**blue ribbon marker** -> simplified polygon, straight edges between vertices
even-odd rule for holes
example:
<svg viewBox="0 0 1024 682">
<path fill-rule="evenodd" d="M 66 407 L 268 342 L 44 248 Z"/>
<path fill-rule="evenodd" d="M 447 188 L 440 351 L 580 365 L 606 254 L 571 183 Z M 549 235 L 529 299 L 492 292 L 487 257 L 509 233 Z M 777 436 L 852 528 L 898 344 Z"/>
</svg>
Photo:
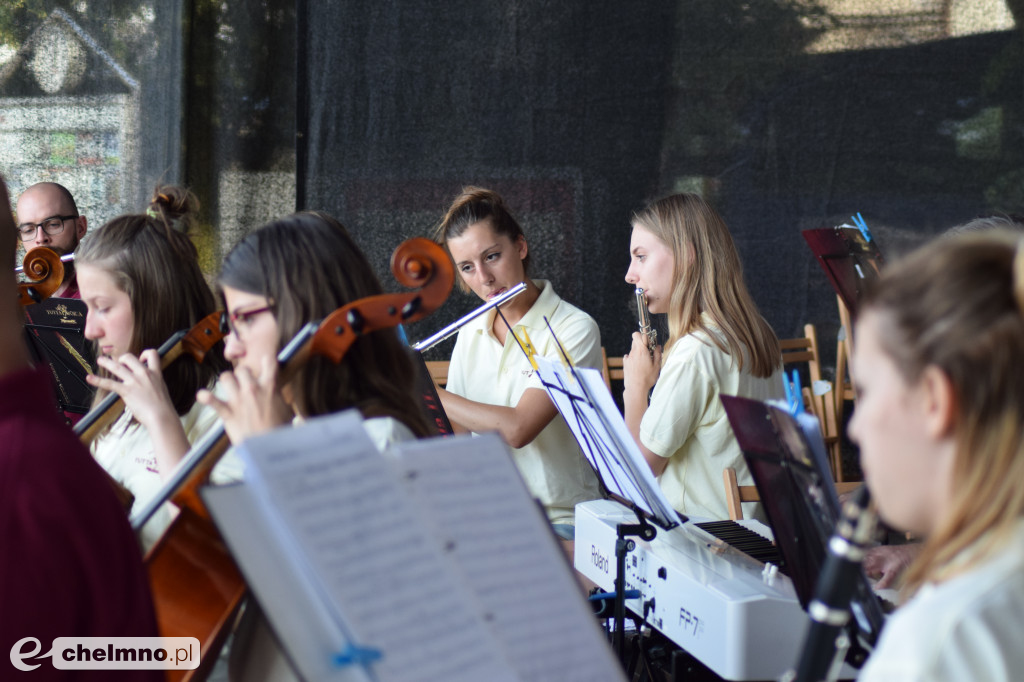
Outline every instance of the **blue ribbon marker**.
<svg viewBox="0 0 1024 682">
<path fill-rule="evenodd" d="M 381 651 L 377 649 L 359 646 L 349 643 L 343 651 L 333 656 L 333 663 L 338 667 L 345 667 L 351 665 L 361 665 L 365 666 L 382 659 L 383 655 Z"/>
</svg>

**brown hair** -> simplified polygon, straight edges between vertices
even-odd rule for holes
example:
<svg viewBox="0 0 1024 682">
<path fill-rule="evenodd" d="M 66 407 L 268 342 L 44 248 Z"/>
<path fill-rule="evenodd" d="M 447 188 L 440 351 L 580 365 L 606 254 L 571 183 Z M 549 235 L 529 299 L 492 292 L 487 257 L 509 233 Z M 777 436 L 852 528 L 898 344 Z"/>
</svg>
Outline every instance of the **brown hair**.
<svg viewBox="0 0 1024 682">
<path fill-rule="evenodd" d="M 267 224 L 244 238 L 225 258 L 217 284 L 268 298 L 279 328 L 278 348 L 284 347 L 306 323 L 319 320 L 348 303 L 384 292 L 380 283 L 361 250 L 341 223 L 325 213 L 308 211 L 290 215 Z M 383 329 L 359 336 L 339 364 L 322 357 L 311 357 L 292 381 L 298 412 L 307 417 L 327 414 L 351 407 L 357 407 L 365 417 L 390 416 L 404 423 L 419 437 L 429 433 L 416 389 L 415 370 L 407 348 L 400 340 L 396 329 Z"/>
<path fill-rule="evenodd" d="M 906 383 L 914 386 L 926 367 L 935 367 L 949 379 L 955 394 L 954 434 L 957 442 L 953 467 L 953 496 L 946 512 L 906 575 L 906 590 L 914 591 L 926 580 L 943 580 L 976 564 L 996 549 L 1024 513 L 1024 425 L 1024 281 L 1024 254 L 1019 235 L 997 229 L 938 239 L 888 267 L 866 291 L 860 307 L 877 315 L 881 347 L 894 361 Z M 963 562 L 957 556 L 977 542 L 979 551 Z"/>
<path fill-rule="evenodd" d="M 742 370 L 747 353 L 750 359 L 749 373 L 757 377 L 768 377 L 781 366 L 781 352 L 776 334 L 760 314 L 744 282 L 741 262 L 728 228 L 714 208 L 698 195 L 683 193 L 657 200 L 634 215 L 633 224 L 650 232 L 671 248 L 674 258 L 674 282 L 668 314 L 669 339 L 665 346 L 665 358 L 673 344 L 685 335 L 698 330 L 704 330 L 714 344 L 732 357 Z M 718 336 L 707 329 L 701 319 L 702 312 L 709 316 L 725 337 L 724 346 Z"/>
<path fill-rule="evenodd" d="M 501 196 L 493 190 L 467 185 L 455 199 L 434 231 L 433 240 L 447 249 L 447 240 L 461 236 L 471 225 L 487 220 L 496 234 L 506 236 L 513 243 L 520 239 L 525 239 L 525 233 Z M 525 275 L 529 275 L 530 256 L 528 251 L 526 256 L 522 261 Z M 460 276 L 457 281 L 461 291 L 468 292 L 468 287 Z"/>
<path fill-rule="evenodd" d="M 118 287 L 129 295 L 134 321 L 129 351 L 137 355 L 146 349 L 158 347 L 175 332 L 190 329 L 200 320 L 216 310 L 216 301 L 199 267 L 197 250 L 187 233 L 198 209 L 198 201 L 190 191 L 180 187 L 164 186 L 156 190 L 146 213 L 118 216 L 85 238 L 76 253 L 76 262 L 101 268 L 112 276 Z M 194 404 L 196 391 L 211 385 L 221 371 L 229 367 L 223 357 L 223 344 L 218 344 L 205 358 L 201 365 L 188 358 L 179 358 L 164 370 L 164 380 L 177 413 L 184 416 Z M 97 390 L 94 405 L 101 401 L 106 392 Z M 109 376 L 101 368 L 100 375 Z"/>
</svg>

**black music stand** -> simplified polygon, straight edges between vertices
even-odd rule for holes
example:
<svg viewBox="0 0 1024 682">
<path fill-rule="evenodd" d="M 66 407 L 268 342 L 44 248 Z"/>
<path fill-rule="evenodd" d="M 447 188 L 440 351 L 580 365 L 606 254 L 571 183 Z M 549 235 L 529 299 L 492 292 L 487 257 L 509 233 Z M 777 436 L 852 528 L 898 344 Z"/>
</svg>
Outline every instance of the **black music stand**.
<svg viewBox="0 0 1024 682">
<path fill-rule="evenodd" d="M 666 530 L 688 520 L 674 510 L 661 490 L 650 468 L 633 439 L 598 369 L 580 368 L 543 357 L 536 357 L 537 371 L 543 385 L 587 458 L 609 493 Z"/>
<path fill-rule="evenodd" d="M 58 406 L 65 413 L 84 414 L 88 412 L 93 398 L 93 389 L 86 381 L 87 374 L 91 373 L 95 360 L 92 344 L 84 337 L 84 329 L 87 311 L 85 303 L 78 299 L 58 298 L 50 297 L 39 303 L 24 306 L 27 344 L 34 363 L 48 365 L 55 383 Z"/>
<path fill-rule="evenodd" d="M 881 253 L 866 227 L 845 226 L 804 230 L 802 234 L 828 277 L 834 289 L 849 311 L 855 318 L 860 296 L 863 292 L 865 283 L 876 278 L 884 262 Z"/>
<path fill-rule="evenodd" d="M 615 595 L 615 651 L 621 655 L 624 649 L 625 593 L 625 556 L 636 547 L 631 537 L 640 537 L 647 541 L 653 540 L 658 532 L 648 519 L 664 529 L 673 528 L 688 519 L 673 509 L 657 483 L 649 466 L 633 440 L 599 370 L 572 366 L 559 343 L 564 362 L 560 362 L 540 356 L 533 357 L 543 385 L 608 492 L 631 507 L 638 519 L 638 524 L 617 524 Z"/>
<path fill-rule="evenodd" d="M 754 480 L 790 577 L 802 607 L 806 610 L 813 596 L 829 542 L 840 514 L 839 504 L 825 457 L 816 456 L 807 432 L 787 409 L 755 400 L 723 395 L 721 399 Z M 865 575 L 861 571 L 851 604 L 853 633 L 872 646 L 876 642 L 884 620 L 882 608 Z M 851 655 L 855 657 L 865 652 L 851 649 Z M 855 635 L 850 642 L 859 641 Z"/>
</svg>

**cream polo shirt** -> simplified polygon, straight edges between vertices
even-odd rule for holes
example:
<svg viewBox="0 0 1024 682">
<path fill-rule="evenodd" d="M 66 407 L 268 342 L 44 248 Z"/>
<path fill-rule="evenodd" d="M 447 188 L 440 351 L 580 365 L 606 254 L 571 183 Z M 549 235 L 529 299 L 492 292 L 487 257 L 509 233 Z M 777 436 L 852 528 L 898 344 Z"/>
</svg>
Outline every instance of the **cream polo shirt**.
<svg viewBox="0 0 1024 682">
<path fill-rule="evenodd" d="M 127 408 L 121 416 L 102 437 L 92 443 L 91 450 L 95 459 L 114 479 L 123 485 L 134 495 L 133 512 L 137 511 L 160 492 L 163 484 L 157 465 L 153 445 L 147 430 L 139 423 L 129 425 L 132 415 Z M 181 419 L 188 442 L 193 444 L 218 422 L 217 413 L 211 408 L 197 402 Z M 144 553 L 158 540 L 174 517 L 175 507 L 169 503 L 163 505 L 143 528 L 140 536 Z M 211 476 L 213 483 L 221 483 L 241 476 L 241 462 L 229 451 L 221 459 Z"/>
<path fill-rule="evenodd" d="M 528 388 L 545 389 L 511 333 L 503 346 L 491 331 L 496 312 L 492 310 L 467 324 L 459 332 L 450 363 L 447 389 L 453 393 L 481 403 L 514 407 Z M 521 448 L 512 450 L 513 459 L 531 494 L 542 502 L 551 523 L 574 524 L 575 504 L 600 497 L 598 480 L 561 416 L 557 415 L 532 442 Z M 597 324 L 588 314 L 559 298 L 547 280 L 533 280 L 541 290 L 539 298 L 513 330 L 520 336 L 526 331 L 538 355 L 555 358 L 560 357 L 557 345 L 544 321 L 546 316 L 560 343 L 578 367 L 601 368 L 601 342 Z"/>
<path fill-rule="evenodd" d="M 729 466 L 735 468 L 740 485 L 753 485 L 752 479 L 719 397 L 720 393 L 764 401 L 784 398 L 781 367 L 769 378 L 758 378 L 740 370 L 732 357 L 715 346 L 704 332 L 694 332 L 683 337 L 673 345 L 665 358 L 647 410 L 640 424 L 640 439 L 644 446 L 659 456 L 670 459 L 658 481 L 668 500 L 676 510 L 689 515 L 720 519 L 729 519 L 723 480 L 723 470 Z M 719 334 L 709 317 L 702 316 L 702 321 Z M 757 513 L 755 504 L 744 515 Z"/>
<path fill-rule="evenodd" d="M 964 681 L 1007 682 L 1024 679 L 1024 649 L 1021 638 L 1024 627 L 1024 520 L 1019 522 L 1008 543 L 993 557 L 976 568 L 940 584 L 926 584 L 888 619 L 877 645 L 858 678 L 862 682 L 960 682 Z"/>
</svg>

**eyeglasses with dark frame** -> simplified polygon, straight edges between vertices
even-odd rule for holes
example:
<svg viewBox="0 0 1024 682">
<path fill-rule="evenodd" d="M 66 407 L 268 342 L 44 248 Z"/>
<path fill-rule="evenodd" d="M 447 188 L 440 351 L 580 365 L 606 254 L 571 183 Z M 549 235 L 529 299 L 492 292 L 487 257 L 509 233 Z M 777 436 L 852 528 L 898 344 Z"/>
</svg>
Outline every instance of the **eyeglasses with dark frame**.
<svg viewBox="0 0 1024 682">
<path fill-rule="evenodd" d="M 230 313 L 223 311 L 221 315 L 220 326 L 223 333 L 233 333 L 238 339 L 243 335 L 239 332 L 247 332 L 249 328 L 250 319 L 255 316 L 264 313 L 273 311 L 273 306 L 270 305 L 245 311 L 237 311 Z"/>
<path fill-rule="evenodd" d="M 39 223 L 23 223 L 17 226 L 18 233 L 22 242 L 31 241 L 35 236 L 41 227 L 46 234 L 53 236 L 61 233 L 64 229 L 64 221 L 78 218 L 78 215 L 57 215 L 46 218 Z"/>
</svg>

